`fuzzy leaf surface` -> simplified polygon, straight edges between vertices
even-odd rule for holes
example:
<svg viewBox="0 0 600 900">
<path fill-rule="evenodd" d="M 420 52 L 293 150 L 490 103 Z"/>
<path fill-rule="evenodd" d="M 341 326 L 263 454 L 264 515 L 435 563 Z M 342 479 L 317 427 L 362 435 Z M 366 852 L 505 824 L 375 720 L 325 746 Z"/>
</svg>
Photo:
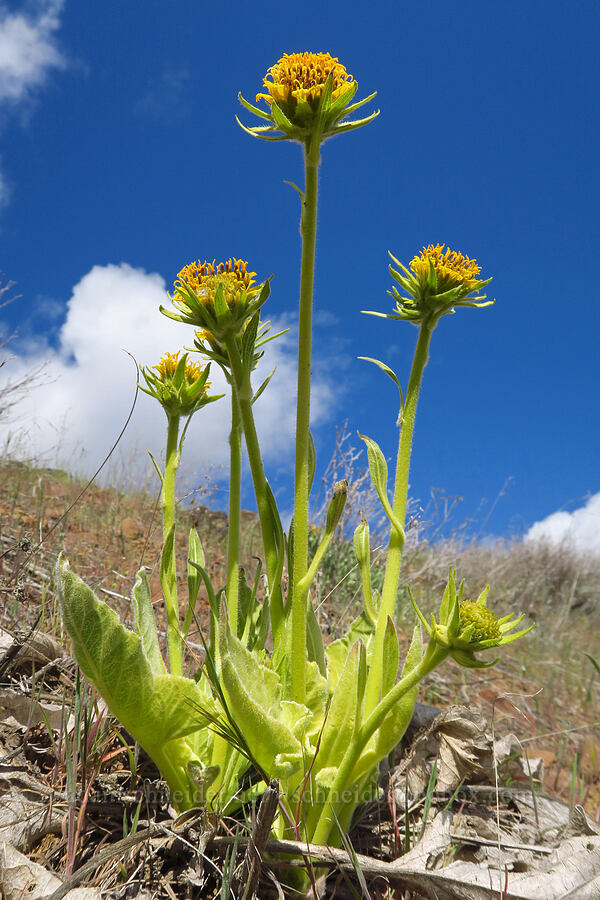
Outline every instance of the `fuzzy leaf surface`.
<svg viewBox="0 0 600 900">
<path fill-rule="evenodd" d="M 287 776 L 299 767 L 302 760 L 302 745 L 290 726 L 297 720 L 306 718 L 310 713 L 305 706 L 291 711 L 289 704 L 284 707 L 281 700 L 281 683 L 277 673 L 261 663 L 255 655 L 246 649 L 239 639 L 232 633 L 226 618 L 222 614 L 219 625 L 219 680 L 230 714 L 236 722 L 253 757 L 268 777 Z"/>
<path fill-rule="evenodd" d="M 154 611 L 152 606 L 149 587 L 145 569 L 141 568 L 137 573 L 132 591 L 132 601 L 134 612 L 134 619 L 135 629 L 140 638 L 143 650 L 147 658 L 154 675 L 166 674 L 167 671 L 159 648 Z"/>
<path fill-rule="evenodd" d="M 360 725 L 362 703 L 366 681 L 366 657 L 364 643 L 359 639 L 351 648 L 333 694 L 323 732 L 317 759 L 317 769 L 339 766 L 356 730 Z"/>
<path fill-rule="evenodd" d="M 208 699 L 191 679 L 168 674 L 154 675 L 140 637 L 123 626 L 114 611 L 96 597 L 89 587 L 71 571 L 65 558 L 60 556 L 57 565 L 57 581 L 63 621 L 72 641 L 74 653 L 80 668 L 102 695 L 110 710 L 151 756 L 168 742 L 192 733 L 208 723 L 198 710 L 209 707 Z M 217 713 L 213 704 L 210 711 Z"/>
<path fill-rule="evenodd" d="M 329 687 L 332 692 L 334 691 L 347 659 L 350 650 L 357 640 L 361 639 L 367 644 L 374 631 L 374 626 L 365 613 L 363 612 L 351 623 L 346 633 L 339 639 L 330 643 L 326 649 L 328 672 Z"/>
</svg>

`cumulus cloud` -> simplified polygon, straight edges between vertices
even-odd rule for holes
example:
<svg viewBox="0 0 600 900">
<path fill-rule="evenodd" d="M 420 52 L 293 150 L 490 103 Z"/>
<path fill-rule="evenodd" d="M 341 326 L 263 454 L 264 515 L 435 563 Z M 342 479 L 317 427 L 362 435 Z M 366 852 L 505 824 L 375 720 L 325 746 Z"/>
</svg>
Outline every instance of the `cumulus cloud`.
<svg viewBox="0 0 600 900">
<path fill-rule="evenodd" d="M 578 551 L 600 553 L 600 491 L 590 497 L 584 506 L 571 512 L 563 511 L 557 511 L 541 521 L 534 523 L 525 536 L 525 541 L 545 541 L 556 544 L 563 544 Z"/>
<path fill-rule="evenodd" d="M 0 442 L 18 455 L 53 465 L 67 465 L 75 459 L 80 470 L 90 475 L 105 457 L 127 417 L 135 389 L 135 369 L 126 349 L 142 365 L 154 365 L 163 353 L 193 344 L 193 330 L 159 314 L 158 305 L 166 302 L 166 287 L 162 276 L 123 264 L 93 267 L 75 286 L 67 306 L 66 318 L 58 334 L 57 349 L 50 349 L 40 337 L 30 338 L 18 355 L 0 370 L 0 392 L 8 380 L 17 381 L 46 359 L 44 383 L 34 388 L 13 411 L 11 422 L 0 422 Z M 253 376 L 257 387 L 276 365 L 275 376 L 255 405 L 257 427 L 266 460 L 277 464 L 290 459 L 294 442 L 296 381 L 294 337 L 289 333 L 267 344 L 265 356 Z M 211 467 L 228 464 L 229 401 L 226 397 L 199 412 L 193 419 L 186 440 L 187 475 L 199 477 Z M 146 447 L 159 457 L 164 443 L 164 414 L 157 402 L 142 393 L 119 449 L 122 460 L 136 460 L 136 477 L 147 464 Z M 312 416 L 314 425 L 328 417 L 337 394 L 332 382 L 323 377 L 314 384 Z M 219 368 L 211 369 L 212 394 L 227 392 L 227 385 Z M 273 322 L 275 331 L 287 325 L 284 321 Z"/>
<path fill-rule="evenodd" d="M 60 14 L 64 5 L 63 0 L 46 0 L 35 5 L 32 12 L 9 12 L 4 4 L 0 3 L 0 102 L 9 103 L 21 102 L 32 94 L 34 90 L 42 85 L 51 69 L 62 68 L 66 64 L 56 44 L 56 33 L 60 26 Z"/>
</svg>

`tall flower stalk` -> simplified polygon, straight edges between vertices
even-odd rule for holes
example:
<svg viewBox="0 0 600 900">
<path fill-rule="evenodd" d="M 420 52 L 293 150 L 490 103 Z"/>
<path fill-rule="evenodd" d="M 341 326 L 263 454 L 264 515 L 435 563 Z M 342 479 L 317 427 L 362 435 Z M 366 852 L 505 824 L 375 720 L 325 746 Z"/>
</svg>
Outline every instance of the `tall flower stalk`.
<svg viewBox="0 0 600 900">
<path fill-rule="evenodd" d="M 267 92 L 257 94 L 257 101 L 262 100 L 268 105 L 269 113 L 249 103 L 240 95 L 240 100 L 246 109 L 270 123 L 265 126 L 241 127 L 253 136 L 268 140 L 293 140 L 302 144 L 304 153 L 305 187 L 303 191 L 297 188 L 302 204 L 300 228 L 302 240 L 299 310 L 296 439 L 292 565 L 293 577 L 290 606 L 289 653 L 289 674 L 291 681 L 291 700 L 304 703 L 306 679 L 307 603 L 309 587 L 306 581 L 308 554 L 310 420 L 313 294 L 317 224 L 318 180 L 321 143 L 331 136 L 360 127 L 375 119 L 378 110 L 362 120 L 344 121 L 348 115 L 373 98 L 375 93 L 355 104 L 349 104 L 357 91 L 357 83 L 338 60 L 327 53 L 295 53 L 284 55 L 268 72 L 262 82 Z"/>
<path fill-rule="evenodd" d="M 165 463 L 160 500 L 161 504 L 163 527 L 163 561 L 161 567 L 161 582 L 167 617 L 167 634 L 170 671 L 174 674 L 183 675 L 183 655 L 182 640 L 179 630 L 179 607 L 178 603 L 176 562 L 174 549 L 175 513 L 176 500 L 175 495 L 176 474 L 179 463 L 179 439 L 180 417 L 176 415 L 169 417 L 168 424 Z"/>
<path fill-rule="evenodd" d="M 190 361 L 185 353 L 180 360 L 178 352 L 165 354 L 157 365 L 151 368 L 141 368 L 146 386 L 140 385 L 141 389 L 158 400 L 167 416 L 167 433 L 164 468 L 162 472 L 153 457 L 152 458 L 161 482 L 161 501 L 163 533 L 163 547 L 161 559 L 160 577 L 167 617 L 167 636 L 170 670 L 172 674 L 183 675 L 183 641 L 180 629 L 180 621 L 175 550 L 176 508 L 176 475 L 181 455 L 181 449 L 186 429 L 193 414 L 208 403 L 217 400 L 218 396 L 209 397 L 207 393 L 209 368 Z M 188 420 L 180 437 L 181 418 Z"/>
<path fill-rule="evenodd" d="M 469 257 L 438 244 L 426 247 L 414 257 L 408 269 L 392 256 L 400 271 L 390 265 L 390 274 L 405 292 L 403 296 L 395 286 L 390 293 L 396 301 L 396 310 L 393 314 L 368 313 L 386 318 L 407 320 L 418 326 L 419 331 L 406 393 L 401 399 L 401 408 L 398 423 L 400 427 L 392 505 L 389 515 L 391 525 L 383 587 L 374 640 L 373 662 L 368 677 L 365 699 L 365 712 L 372 712 L 382 698 L 384 655 L 384 638 L 388 619 L 394 620 L 395 609 L 405 540 L 405 524 L 413 437 L 418 400 L 433 331 L 442 316 L 454 312 L 457 306 L 488 306 L 494 301 L 485 302 L 485 296 L 478 293 L 491 279 L 479 280 L 480 267 Z M 375 361 L 390 374 L 398 381 L 389 368 Z"/>
<path fill-rule="evenodd" d="M 307 139 L 304 149 L 305 161 L 305 190 L 302 205 L 301 224 L 302 246 L 299 313 L 296 439 L 294 502 L 294 523 L 292 609 L 290 658 L 292 697 L 296 702 L 303 702 L 305 695 L 305 678 L 307 601 L 308 589 L 302 582 L 308 568 L 309 471 L 310 411 L 312 339 L 312 316 L 317 216 L 318 170 L 320 159 L 318 144 L 313 139 Z"/>
<path fill-rule="evenodd" d="M 226 589 L 231 626 L 237 634 L 238 621 L 239 575 L 240 533 L 241 501 L 242 453 L 242 425 L 236 389 L 232 385 L 231 394 L 231 429 L 229 438 L 230 458 L 227 557 L 227 576 Z"/>
<path fill-rule="evenodd" d="M 196 327 L 196 348 L 220 366 L 232 389 L 232 429 L 230 435 L 230 460 L 234 481 L 230 495 L 229 537 L 236 560 L 229 558 L 227 585 L 231 624 L 235 634 L 237 627 L 238 596 L 236 579 L 238 570 L 241 460 L 240 425 L 245 437 L 256 496 L 271 599 L 275 609 L 281 606 L 280 578 L 282 565 L 281 552 L 277 545 L 278 520 L 276 511 L 271 503 L 253 416 L 252 405 L 255 398 L 251 383 L 251 373 L 263 353 L 262 346 L 279 335 L 267 336 L 269 326 L 260 322 L 260 310 L 269 295 L 269 281 L 255 285 L 255 272 L 249 272 L 247 262 L 238 258 L 221 263 L 194 262 L 187 265 L 178 273 L 173 299 L 174 311 L 161 307 L 161 311 L 169 317 Z"/>
</svg>

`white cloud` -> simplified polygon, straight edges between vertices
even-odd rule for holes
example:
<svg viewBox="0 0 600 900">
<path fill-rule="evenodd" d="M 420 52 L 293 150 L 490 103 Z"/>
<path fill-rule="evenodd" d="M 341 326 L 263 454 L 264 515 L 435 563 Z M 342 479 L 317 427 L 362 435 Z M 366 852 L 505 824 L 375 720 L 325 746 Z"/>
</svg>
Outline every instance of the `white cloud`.
<svg viewBox="0 0 600 900">
<path fill-rule="evenodd" d="M 163 277 L 123 264 L 93 267 L 75 286 L 67 306 L 67 316 L 58 336 L 58 350 L 49 349 L 42 338 L 31 338 L 18 356 L 0 370 L 0 392 L 7 379 L 16 381 L 46 358 L 45 383 L 37 387 L 14 409 L 11 423 L 0 423 L 0 445 L 5 446 L 9 435 L 18 455 L 56 465 L 67 465 L 77 459 L 78 468 L 91 475 L 111 447 L 128 414 L 135 387 L 135 371 L 127 349 L 142 365 L 154 365 L 162 354 L 193 343 L 193 330 L 159 314 L 158 305 L 167 301 Z M 294 337 L 288 334 L 267 344 L 265 355 L 252 379 L 257 387 L 275 365 L 277 369 L 269 386 L 256 403 L 255 416 L 265 459 L 277 464 L 291 458 L 294 438 L 296 382 Z M 202 475 L 209 467 L 228 463 L 229 399 L 224 398 L 197 413 L 189 427 L 184 454 L 188 474 Z M 140 394 L 134 414 L 118 452 L 125 461 L 136 458 L 136 477 L 147 463 L 146 447 L 159 457 L 164 446 L 165 418 L 160 405 L 145 394 Z M 331 382 L 321 379 L 314 384 L 312 417 L 313 425 L 329 416 L 337 391 Z M 212 393 L 224 393 L 227 389 L 222 373 L 214 365 L 211 371 Z M 286 322 L 272 323 L 278 331 Z"/>
<path fill-rule="evenodd" d="M 60 26 L 60 14 L 64 5 L 63 0 L 47 0 L 38 3 L 32 15 L 25 12 L 9 12 L 4 5 L 0 5 L 0 102 L 13 102 L 22 101 L 44 82 L 50 69 L 64 67 L 65 62 L 56 44 L 56 33 Z"/>
<path fill-rule="evenodd" d="M 12 12 L 0 1 L 0 107 L 18 111 L 21 116 L 26 116 L 35 91 L 41 87 L 51 70 L 64 68 L 66 63 L 56 43 L 56 33 L 60 26 L 60 16 L 65 0 L 38 0 L 34 5 L 30 5 L 31 11 Z M 0 170 L 0 208 L 10 201 L 10 191 L 5 177 Z"/>
<path fill-rule="evenodd" d="M 539 522 L 534 523 L 525 536 L 525 541 L 546 541 L 556 544 L 563 544 L 578 551 L 600 553 L 600 491 L 590 497 L 584 506 L 572 512 L 560 511 L 556 512 Z"/>
</svg>

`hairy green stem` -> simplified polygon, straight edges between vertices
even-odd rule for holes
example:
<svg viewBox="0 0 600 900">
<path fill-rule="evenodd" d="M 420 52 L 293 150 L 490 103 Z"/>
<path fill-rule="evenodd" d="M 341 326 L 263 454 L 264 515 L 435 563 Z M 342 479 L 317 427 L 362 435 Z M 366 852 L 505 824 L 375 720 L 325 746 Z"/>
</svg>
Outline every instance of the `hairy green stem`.
<svg viewBox="0 0 600 900">
<path fill-rule="evenodd" d="M 281 570 L 274 532 L 273 518 L 268 495 L 268 488 L 253 414 L 252 401 L 253 396 L 250 375 L 243 363 L 235 338 L 231 336 L 226 343 L 231 370 L 232 389 L 236 393 L 254 487 L 262 536 L 270 598 L 271 610 L 274 632 L 283 615 L 280 579 Z"/>
<path fill-rule="evenodd" d="M 237 636 L 238 620 L 240 522 L 241 490 L 241 439 L 242 427 L 236 388 L 232 383 L 231 410 L 231 428 L 229 440 L 230 450 L 230 465 L 227 554 L 227 573 L 226 592 L 230 626 L 233 634 Z"/>
<path fill-rule="evenodd" d="M 405 525 L 410 463 L 416 410 L 423 373 L 428 357 L 430 339 L 435 325 L 435 321 L 424 321 L 420 328 L 402 413 L 397 459 L 393 503 L 393 512 L 396 520 Z M 378 705 L 381 696 L 383 664 L 383 646 L 388 617 L 394 620 L 395 607 L 405 538 L 404 534 L 392 526 L 390 535 L 382 594 L 375 635 L 372 662 L 368 677 L 365 695 L 365 711 L 367 715 Z"/>
<path fill-rule="evenodd" d="M 161 496 L 161 501 L 163 524 L 163 558 L 161 562 L 161 585 L 164 597 L 167 617 L 167 636 L 169 655 L 169 666 L 171 674 L 182 675 L 183 667 L 182 641 L 180 634 L 179 610 L 178 603 L 174 536 L 168 541 L 169 536 L 175 525 L 175 482 L 179 459 L 178 443 L 180 420 L 180 416 L 168 416 L 168 427 L 166 453 Z"/>
<path fill-rule="evenodd" d="M 400 680 L 377 705 L 359 729 L 343 758 L 329 792 L 329 799 L 322 812 L 310 842 L 317 844 L 326 844 L 335 821 L 334 812 L 338 815 L 347 803 L 342 797 L 353 785 L 352 774 L 367 743 L 381 725 L 385 717 L 399 700 L 447 657 L 450 650 L 431 640 L 419 664 Z"/>
<path fill-rule="evenodd" d="M 310 409 L 312 325 L 312 316 L 317 210 L 319 152 L 317 141 L 305 145 L 305 192 L 303 198 L 301 222 L 302 248 L 299 317 L 297 403 L 294 511 L 293 570 L 290 646 L 291 687 L 293 701 L 303 703 L 305 696 L 306 629 L 308 588 L 304 579 L 308 568 L 308 532 Z"/>
</svg>

